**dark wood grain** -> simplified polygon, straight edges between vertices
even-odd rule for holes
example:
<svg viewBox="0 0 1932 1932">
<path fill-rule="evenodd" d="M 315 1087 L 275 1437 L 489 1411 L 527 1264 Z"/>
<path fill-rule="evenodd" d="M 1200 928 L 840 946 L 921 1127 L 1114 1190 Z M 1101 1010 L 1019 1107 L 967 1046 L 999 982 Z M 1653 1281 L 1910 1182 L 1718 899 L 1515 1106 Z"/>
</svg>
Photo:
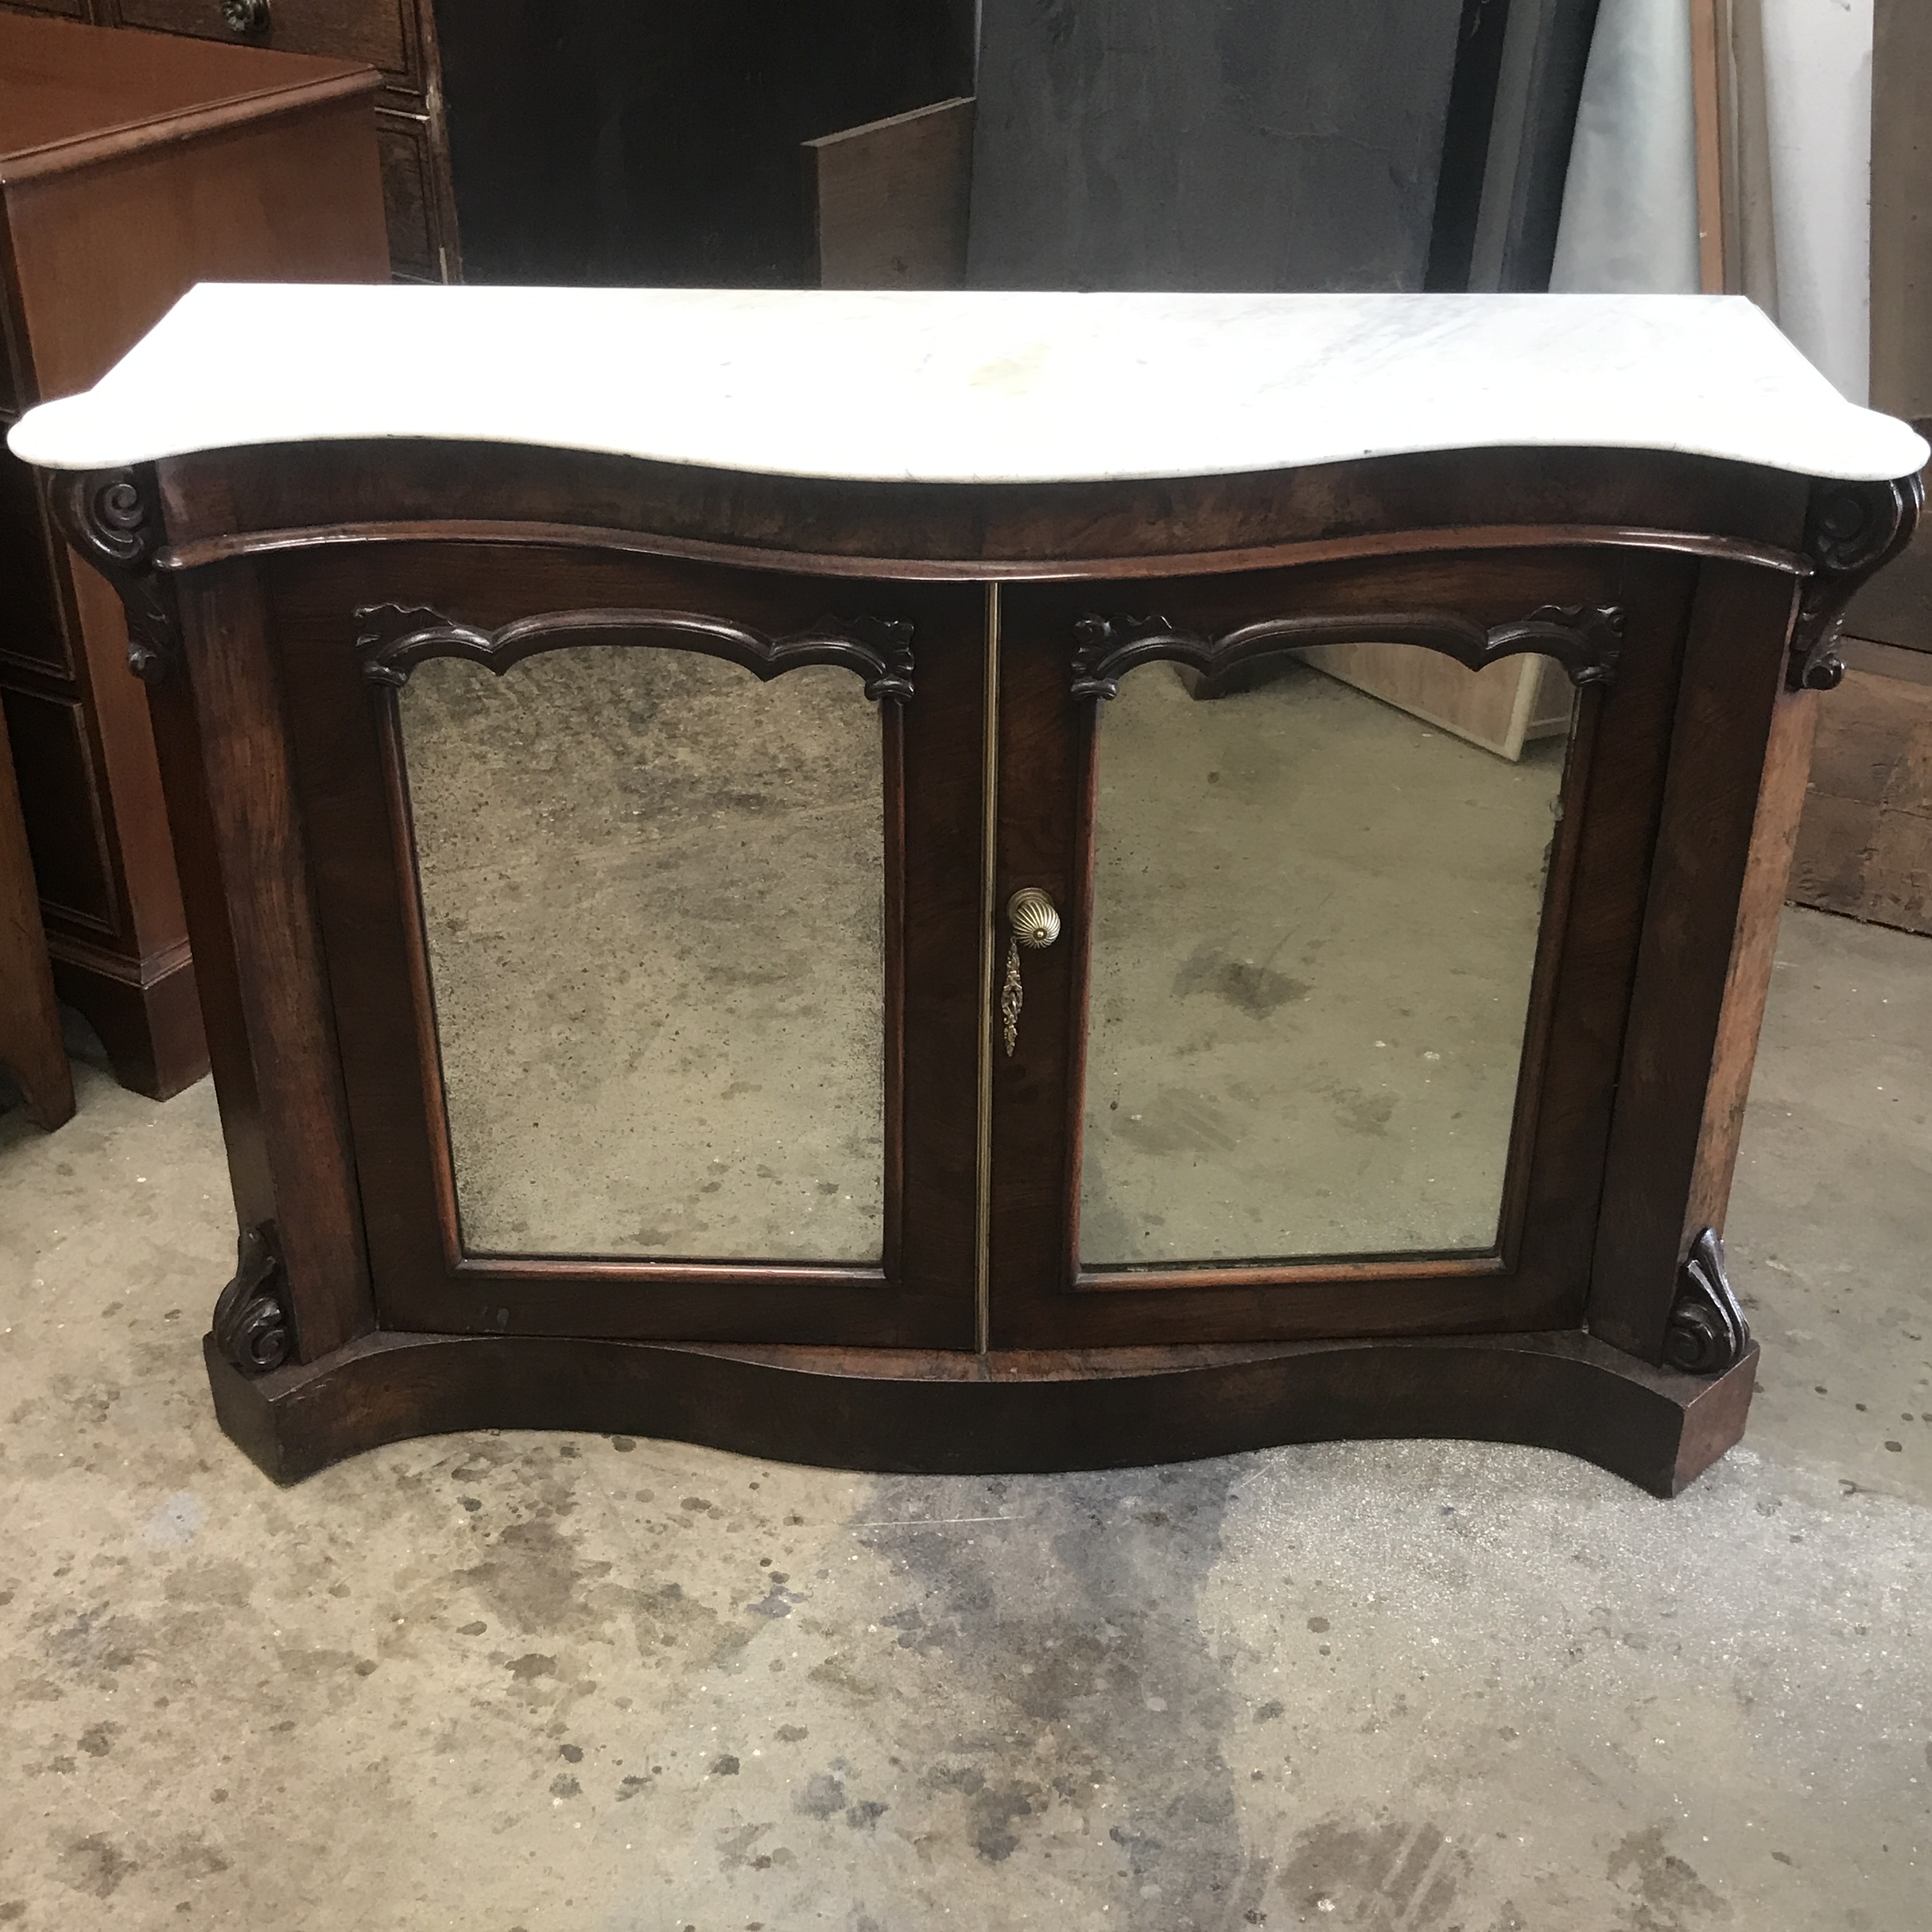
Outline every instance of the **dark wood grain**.
<svg viewBox="0 0 1932 1932">
<path fill-rule="evenodd" d="M 888 885 L 904 955 L 890 962 L 884 994 L 902 994 L 904 1016 L 890 1019 L 885 1060 L 900 1082 L 897 1120 L 888 1120 L 900 1192 L 887 1217 L 898 1252 L 883 1268 L 464 1256 L 458 1250 L 432 1013 L 398 763 L 353 646 L 360 604 L 426 604 L 470 625 L 495 628 L 569 598 L 590 608 L 693 610 L 769 634 L 804 631 L 826 615 L 826 590 L 819 582 L 618 556 L 423 545 L 383 550 L 379 576 L 357 553 L 298 553 L 268 561 L 275 638 L 313 850 L 372 1258 L 386 1324 L 524 1333 L 731 1336 L 956 1345 L 970 1336 L 972 1154 L 960 1110 L 970 1118 L 977 979 L 970 960 L 977 916 L 972 828 L 977 760 L 956 734 L 962 709 L 976 716 L 980 598 L 964 587 L 890 586 L 853 614 L 913 624 L 919 668 L 897 729 L 881 730 L 882 778 L 902 765 L 904 782 L 885 799 L 889 855 L 904 862 Z"/>
<path fill-rule="evenodd" d="M 72 1076 L 64 1048 L 24 824 L 5 731 L 0 728 L 0 1066 L 11 1073 L 20 1087 L 28 1116 L 40 1128 L 51 1131 L 73 1115 L 75 1102 Z"/>
<path fill-rule="evenodd" d="M 148 691 L 155 746 L 168 801 L 167 816 L 177 872 L 195 948 L 194 975 L 218 1103 L 238 1227 L 250 1228 L 275 1220 L 275 1186 L 238 964 L 217 831 L 208 802 L 199 722 L 188 679 L 170 676 Z"/>
<path fill-rule="evenodd" d="M 1532 1443 L 1592 1460 L 1664 1497 L 1678 1492 L 1742 1435 L 1758 1349 L 1716 1379 L 1654 1369 L 1581 1334 L 1566 1331 L 1473 1340 L 1106 1351 L 1105 1360 L 1001 1352 L 988 1357 L 882 1350 L 680 1347 L 598 1340 L 377 1334 L 326 1361 L 246 1379 L 208 1345 L 208 1369 L 222 1426 L 272 1478 L 292 1483 L 346 1456 L 401 1437 L 473 1429 L 567 1428 L 651 1436 L 820 1466 L 937 1474 L 992 1474 L 1130 1466 L 1232 1453 L 1270 1444 L 1336 1439 L 1434 1437 Z"/>
<path fill-rule="evenodd" d="M 1723 1232 L 1752 1071 L 1772 976 L 1779 923 L 1792 866 L 1818 716 L 1819 701 L 1815 694 L 1781 692 L 1772 714 L 1724 986 L 1690 1185 L 1680 1235 L 1687 1248 L 1706 1228 Z"/>
<path fill-rule="evenodd" d="M 1659 1360 L 1678 1267 L 1696 1230 L 1684 1225 L 1706 1138 L 1706 1094 L 1714 1075 L 1737 1082 L 1719 1063 L 1720 1044 L 1748 1063 L 1771 961 L 1763 910 L 1744 897 L 1796 599 L 1788 580 L 1715 561 L 1701 567 L 1670 742 L 1670 763 L 1607 1155 L 1588 1314 L 1591 1332 L 1648 1360 Z M 1732 976 L 1742 916 L 1748 957 Z M 1773 822 L 1762 854 L 1790 834 Z M 1774 777 L 1774 820 L 1788 809 Z M 1738 1024 L 1728 1042 L 1724 1036 L 1727 1006 Z"/>
<path fill-rule="evenodd" d="M 1091 908 L 1093 752 L 1105 736 L 1104 705 L 1073 700 L 1069 676 L 1080 614 L 1144 594 L 1130 582 L 1010 589 L 1004 594 L 1009 686 L 1003 744 L 999 900 L 1022 884 L 1042 885 L 1067 914 L 1061 944 L 1026 960 L 1028 1006 L 1015 1058 L 995 1069 L 1001 1100 L 994 1169 L 996 1342 L 1010 1347 L 1538 1328 L 1581 1319 L 1623 1018 L 1634 966 L 1679 655 L 1695 566 L 1654 553 L 1530 550 L 1445 554 L 1190 580 L 1166 586 L 1163 616 L 1202 633 L 1308 611 L 1340 617 L 1380 608 L 1459 609 L 1483 624 L 1555 598 L 1622 606 L 1627 624 L 1615 681 L 1586 697 L 1583 729 L 1565 782 L 1564 829 L 1552 857 L 1512 1138 L 1502 1244 L 1492 1256 L 1352 1257 L 1213 1268 L 1083 1270 L 1076 1261 L 1087 931 Z"/>
<path fill-rule="evenodd" d="M 1460 1433 L 1568 1447 L 1668 1493 L 1737 1436 L 1756 1357 L 1705 1379 L 1654 1368 L 1688 1241 L 1721 1221 L 1813 699 L 1783 694 L 1812 494 L 1802 479 L 1660 454 L 1510 451 L 1383 460 L 1282 476 L 977 488 L 750 477 L 553 451 L 402 443 L 230 452 L 159 465 L 168 580 L 179 585 L 190 677 L 153 692 L 192 924 L 211 961 L 208 1008 L 242 1227 L 272 1220 L 284 1239 L 304 1363 L 247 1382 L 219 1357 L 210 1370 L 226 1426 L 284 1477 L 398 1434 L 472 1425 L 625 1427 L 802 1459 L 928 1469 L 1078 1467 L 1332 1435 Z M 1545 892 L 1498 1243 L 1480 1253 L 1352 1256 L 1162 1270 L 1082 1268 L 1077 1225 L 1096 755 L 1106 755 L 1105 702 L 1075 691 L 1082 616 L 1155 612 L 1178 634 L 1213 640 L 1257 623 L 1371 624 L 1389 612 L 1446 613 L 1472 650 L 1543 606 L 1622 611 L 1613 675 L 1583 690 Z M 887 890 L 887 1242 L 878 1268 L 464 1254 L 458 1236 L 404 769 L 388 690 L 364 677 L 357 610 L 426 606 L 479 662 L 578 636 L 730 649 L 760 676 L 825 617 L 913 625 L 915 665 L 879 738 Z M 1024 999 L 1010 1060 L 995 1042 L 982 951 L 1009 896 L 1034 886 L 1060 909 L 1059 940 L 1022 956 Z M 977 1258 L 981 1052 L 992 1054 L 986 1275 Z M 988 725 L 999 772 L 990 851 L 982 831 Z M 995 712 L 986 711 L 990 610 L 1002 637 Z M 317 1268 L 366 1240 L 369 1277 Z"/>
<path fill-rule="evenodd" d="M 264 24 L 259 30 L 237 34 L 215 0 L 114 0 L 122 26 L 296 54 L 320 55 L 362 62 L 397 75 L 407 74 L 410 62 L 404 0 L 274 0 L 264 10 Z"/>
<path fill-rule="evenodd" d="M 313 899 L 308 842 L 287 739 L 281 685 L 266 640 L 266 610 L 253 566 L 240 563 L 206 573 L 182 586 L 182 620 L 188 644 L 184 664 L 199 735 L 202 785 L 219 868 L 262 1136 L 273 1181 L 275 1231 L 287 1270 L 298 1358 L 310 1360 L 373 1329 L 376 1320 L 364 1252 L 362 1216 L 327 973 Z"/>
<path fill-rule="evenodd" d="M 977 580 L 996 574 L 1052 578 L 1212 572 L 1292 560 L 1339 555 L 1594 542 L 1720 554 L 1736 545 L 1758 561 L 1800 570 L 1809 493 L 1803 480 L 1733 464 L 1667 453 L 1538 449 L 1428 453 L 1270 473 L 1195 478 L 1002 485 L 884 483 L 767 476 L 519 446 L 349 441 L 286 448 L 269 446 L 181 458 L 160 466 L 171 544 L 195 565 L 265 542 L 276 548 L 463 538 L 464 525 L 478 525 L 472 541 L 615 544 L 629 532 L 648 552 L 825 572 L 846 560 L 859 575 L 946 574 Z"/>
</svg>

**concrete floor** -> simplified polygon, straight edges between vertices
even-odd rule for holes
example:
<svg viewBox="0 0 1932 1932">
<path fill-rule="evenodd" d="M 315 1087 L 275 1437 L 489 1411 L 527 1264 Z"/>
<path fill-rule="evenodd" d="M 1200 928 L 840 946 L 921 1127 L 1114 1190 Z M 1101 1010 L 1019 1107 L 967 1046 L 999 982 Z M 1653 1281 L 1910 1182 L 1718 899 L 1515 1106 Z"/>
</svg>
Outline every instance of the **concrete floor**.
<svg viewBox="0 0 1932 1932">
<path fill-rule="evenodd" d="M 0 1927 L 367 1932 L 767 1932 L 1356 1926 L 1384 1932 L 1905 1932 L 1927 1922 L 1932 1784 L 1932 1304 L 1924 1260 L 1932 1228 L 1932 952 L 1921 938 L 1790 914 L 1731 1219 L 1731 1254 L 1766 1352 L 1748 1444 L 1670 1505 L 1554 1454 L 1448 1444 L 1324 1445 L 1140 1472 L 1003 1480 L 881 1479 L 788 1468 L 644 1440 L 488 1434 L 398 1444 L 278 1492 L 223 1440 L 208 1408 L 198 1338 L 233 1252 L 214 1117 L 206 1086 L 157 1108 L 82 1066 L 81 1114 L 53 1137 L 0 1117 Z"/>
</svg>

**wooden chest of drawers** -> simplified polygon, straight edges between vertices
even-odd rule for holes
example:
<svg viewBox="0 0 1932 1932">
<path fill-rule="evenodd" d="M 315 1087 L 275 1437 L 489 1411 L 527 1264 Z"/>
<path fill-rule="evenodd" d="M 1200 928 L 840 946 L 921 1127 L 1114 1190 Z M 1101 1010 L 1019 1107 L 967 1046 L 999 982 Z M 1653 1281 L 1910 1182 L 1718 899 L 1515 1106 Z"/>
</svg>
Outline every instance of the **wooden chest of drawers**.
<svg viewBox="0 0 1932 1932">
<path fill-rule="evenodd" d="M 379 78 L 368 67 L 0 14 L 0 420 L 90 385 L 197 280 L 382 280 L 388 266 L 370 106 Z M 0 686 L 58 991 L 92 1022 L 126 1084 L 163 1098 L 197 1078 L 207 1064 L 194 977 L 146 706 L 126 674 L 127 631 L 116 601 L 55 535 L 31 472 L 0 452 Z M 267 340 L 234 344 L 238 365 L 272 365 L 280 346 Z"/>
<path fill-rule="evenodd" d="M 0 0 L 0 10 L 86 21 L 100 26 L 129 28 L 365 64 L 379 70 L 382 77 L 376 112 L 392 267 L 400 280 L 454 281 L 461 278 L 433 9 L 428 0 Z"/>
</svg>

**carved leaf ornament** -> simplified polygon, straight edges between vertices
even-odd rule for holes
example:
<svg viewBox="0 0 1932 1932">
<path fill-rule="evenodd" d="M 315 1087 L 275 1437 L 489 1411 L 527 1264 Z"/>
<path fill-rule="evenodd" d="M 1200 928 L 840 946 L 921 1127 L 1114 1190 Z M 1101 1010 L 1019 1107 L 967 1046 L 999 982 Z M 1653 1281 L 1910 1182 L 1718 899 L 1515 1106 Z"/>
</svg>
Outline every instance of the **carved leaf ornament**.
<svg viewBox="0 0 1932 1932">
<path fill-rule="evenodd" d="M 592 609 L 536 614 L 490 631 L 458 622 L 430 608 L 386 604 L 359 608 L 356 613 L 364 677 L 379 685 L 400 688 L 417 664 L 431 657 L 458 657 L 482 665 L 500 676 L 531 656 L 572 645 L 673 646 L 737 663 L 764 682 L 808 664 L 848 668 L 862 678 L 866 697 L 876 701 L 905 702 L 913 696 L 912 625 L 868 616 L 823 618 L 801 632 L 772 638 L 723 619 L 669 610 Z"/>
<path fill-rule="evenodd" d="M 1845 668 L 1837 649 L 1846 610 L 1855 594 L 1876 571 L 1902 550 L 1911 538 L 1924 499 L 1924 479 L 1918 475 L 1884 483 L 1834 482 L 1821 486 L 1814 495 L 1804 544 L 1814 572 L 1805 584 L 1793 632 L 1787 682 L 1790 689 L 1832 690 L 1841 681 Z"/>
<path fill-rule="evenodd" d="M 70 542 L 113 585 L 125 610 L 128 634 L 128 667 L 143 682 L 157 684 L 167 675 L 178 652 L 178 624 L 173 586 L 154 564 L 162 531 L 148 472 L 130 471 L 63 472 L 53 484 L 56 518 Z"/>
<path fill-rule="evenodd" d="M 1364 643 L 1404 643 L 1436 650 L 1475 671 L 1512 656 L 1536 652 L 1557 660 L 1576 687 L 1608 682 L 1613 676 L 1623 638 L 1625 614 L 1616 606 L 1543 606 L 1518 622 L 1486 627 L 1454 613 L 1435 611 L 1285 617 L 1249 624 L 1216 637 L 1178 629 L 1161 616 L 1086 616 L 1077 621 L 1071 692 L 1076 700 L 1116 697 L 1120 676 L 1139 665 L 1160 659 L 1179 663 L 1199 673 L 1208 688 L 1238 667 L 1259 659 L 1327 645 Z"/>
</svg>

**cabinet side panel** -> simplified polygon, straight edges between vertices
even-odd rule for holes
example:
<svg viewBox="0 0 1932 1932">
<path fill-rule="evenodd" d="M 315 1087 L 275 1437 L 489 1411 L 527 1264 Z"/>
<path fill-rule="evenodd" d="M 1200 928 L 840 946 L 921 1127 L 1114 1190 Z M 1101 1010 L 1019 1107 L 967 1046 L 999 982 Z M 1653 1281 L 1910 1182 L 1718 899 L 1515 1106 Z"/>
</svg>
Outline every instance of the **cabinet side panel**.
<svg viewBox="0 0 1932 1932">
<path fill-rule="evenodd" d="M 1671 739 L 1670 759 L 1622 1060 L 1592 1272 L 1588 1321 L 1593 1334 L 1649 1361 L 1659 1360 L 1705 1140 L 1707 1096 L 1714 1083 L 1744 1078 L 1727 1060 L 1724 1024 L 1760 798 L 1773 748 L 1773 730 L 1796 595 L 1794 580 L 1740 564 L 1712 561 L 1701 570 Z"/>
<path fill-rule="evenodd" d="M 260 1104 L 262 1140 L 274 1188 L 277 1228 L 286 1268 L 301 1358 L 310 1360 L 374 1327 L 356 1174 L 332 1011 L 278 679 L 271 657 L 263 600 L 254 568 L 244 563 L 188 578 L 179 590 L 209 819 L 218 859 L 239 998 Z"/>
<path fill-rule="evenodd" d="M 1682 1230 L 1687 1244 L 1706 1226 L 1723 1230 L 1752 1070 L 1772 977 L 1780 920 L 1802 812 L 1820 699 L 1816 692 L 1781 693 L 1774 718 L 1759 799 L 1756 824 L 1723 1000 L 1716 1052 L 1700 1137 L 1692 1190 Z"/>
<path fill-rule="evenodd" d="M 150 688 L 149 703 L 154 746 L 167 802 L 167 820 L 194 954 L 194 968 L 238 1226 L 245 1228 L 276 1218 L 275 1200 L 218 844 L 208 804 L 194 698 L 184 678 L 176 675 Z"/>
</svg>

